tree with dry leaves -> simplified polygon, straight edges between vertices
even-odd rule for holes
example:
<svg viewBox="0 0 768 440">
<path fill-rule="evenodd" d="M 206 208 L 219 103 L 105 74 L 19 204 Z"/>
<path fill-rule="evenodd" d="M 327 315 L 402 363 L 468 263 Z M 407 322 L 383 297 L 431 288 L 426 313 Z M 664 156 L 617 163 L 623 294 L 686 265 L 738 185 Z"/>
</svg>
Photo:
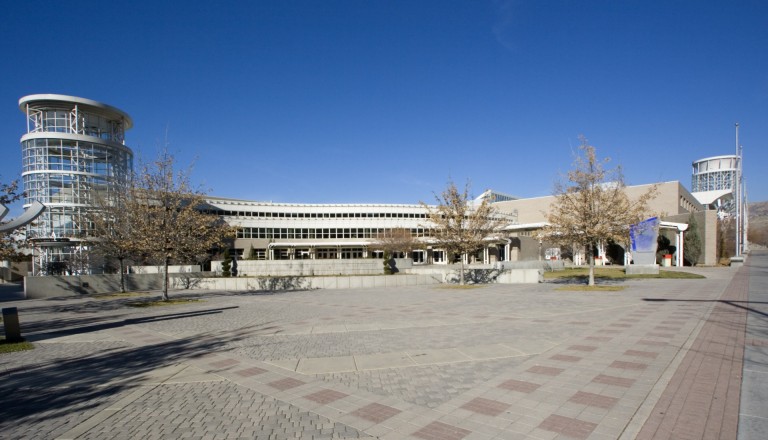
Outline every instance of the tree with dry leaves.
<svg viewBox="0 0 768 440">
<path fill-rule="evenodd" d="M 383 251 L 386 254 L 402 253 L 406 254 L 419 247 L 420 242 L 413 237 L 410 229 L 402 228 L 388 229 L 381 233 L 377 234 L 369 246 L 369 248 Z"/>
<path fill-rule="evenodd" d="M 172 261 L 181 262 L 199 261 L 201 256 L 222 245 L 225 241 L 234 237 L 235 229 L 231 227 L 214 215 L 205 214 L 202 209 L 206 204 L 203 192 L 194 188 L 190 182 L 189 171 L 176 170 L 174 157 L 166 151 L 162 151 L 154 162 L 142 164 L 140 171 L 135 179 L 135 188 L 132 192 L 131 206 L 138 211 L 133 217 L 132 232 L 135 242 L 135 251 L 146 259 L 160 263 L 164 266 L 163 300 L 168 300 L 168 288 L 169 282 L 168 267 Z"/>
<path fill-rule="evenodd" d="M 555 201 L 547 214 L 548 225 L 539 232 L 539 237 L 566 246 L 576 245 L 585 249 L 589 264 L 589 286 L 594 285 L 594 260 L 593 251 L 599 243 L 611 241 L 618 243 L 628 243 L 629 225 L 637 223 L 648 216 L 648 202 L 657 194 L 657 188 L 653 186 L 638 198 L 631 200 L 627 195 L 621 166 L 611 169 L 605 169 L 610 159 L 598 159 L 594 147 L 589 145 L 586 139 L 582 137 L 580 146 L 571 171 L 567 175 L 568 182 L 556 182 L 555 187 Z"/>
<path fill-rule="evenodd" d="M 105 193 L 94 188 L 92 192 L 92 209 L 88 211 L 87 216 L 91 230 L 91 238 L 89 243 L 95 253 L 107 260 L 118 260 L 121 292 L 125 292 L 125 263 L 139 253 L 136 228 L 137 217 L 145 208 L 139 204 L 141 199 L 135 196 L 138 190 L 131 177 L 128 183 L 119 187 L 119 189 L 110 191 Z"/>
<path fill-rule="evenodd" d="M 433 231 L 434 247 L 445 249 L 448 254 L 460 256 L 460 284 L 464 285 L 464 255 L 476 251 L 487 244 L 487 240 L 491 239 L 498 229 L 505 224 L 505 220 L 485 198 L 480 201 L 473 201 L 469 195 L 469 184 L 467 183 L 463 191 L 459 190 L 453 182 L 449 181 L 445 190 L 440 194 L 435 194 L 436 205 L 430 205 L 420 202 L 421 206 L 425 209 Z"/>
</svg>

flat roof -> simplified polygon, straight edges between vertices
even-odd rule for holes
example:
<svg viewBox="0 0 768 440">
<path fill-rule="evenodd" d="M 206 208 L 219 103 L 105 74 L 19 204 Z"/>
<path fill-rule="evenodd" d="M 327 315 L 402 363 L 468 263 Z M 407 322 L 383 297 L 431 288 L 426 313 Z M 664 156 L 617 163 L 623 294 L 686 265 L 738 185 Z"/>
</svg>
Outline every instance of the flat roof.
<svg viewBox="0 0 768 440">
<path fill-rule="evenodd" d="M 73 96 L 57 94 L 35 94 L 25 96 L 19 99 L 19 107 L 22 112 L 26 113 L 27 105 L 44 107 L 48 105 L 55 107 L 61 107 L 65 104 L 74 104 L 85 107 L 89 111 L 98 114 L 113 118 L 116 116 L 124 120 L 126 130 L 132 128 L 133 124 L 132 118 L 125 112 L 115 107 L 96 101 L 84 98 Z"/>
</svg>

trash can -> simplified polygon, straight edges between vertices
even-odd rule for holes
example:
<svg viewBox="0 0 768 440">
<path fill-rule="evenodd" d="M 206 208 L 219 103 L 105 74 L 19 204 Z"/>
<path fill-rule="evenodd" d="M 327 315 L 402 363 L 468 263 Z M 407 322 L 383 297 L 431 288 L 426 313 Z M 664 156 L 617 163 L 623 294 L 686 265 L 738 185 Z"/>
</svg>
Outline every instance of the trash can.
<svg viewBox="0 0 768 440">
<path fill-rule="evenodd" d="M 663 257 L 663 266 L 666 267 L 671 267 L 672 265 L 672 255 L 670 254 L 665 254 Z"/>
</svg>

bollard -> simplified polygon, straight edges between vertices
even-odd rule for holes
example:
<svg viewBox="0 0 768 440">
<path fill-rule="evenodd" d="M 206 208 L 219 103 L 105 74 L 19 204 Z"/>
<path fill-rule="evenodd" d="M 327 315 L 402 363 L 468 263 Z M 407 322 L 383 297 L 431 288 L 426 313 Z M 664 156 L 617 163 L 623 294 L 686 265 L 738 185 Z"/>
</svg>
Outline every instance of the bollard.
<svg viewBox="0 0 768 440">
<path fill-rule="evenodd" d="M 2 311 L 6 342 L 19 342 L 23 341 L 21 335 L 17 307 L 12 307 L 10 308 L 3 308 Z"/>
</svg>

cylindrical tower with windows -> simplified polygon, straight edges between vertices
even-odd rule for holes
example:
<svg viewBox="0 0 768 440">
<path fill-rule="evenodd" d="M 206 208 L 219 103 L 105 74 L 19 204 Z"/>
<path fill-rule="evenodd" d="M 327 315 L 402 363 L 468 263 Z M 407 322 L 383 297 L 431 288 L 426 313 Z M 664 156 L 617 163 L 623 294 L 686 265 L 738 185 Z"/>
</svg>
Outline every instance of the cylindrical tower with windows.
<svg viewBox="0 0 768 440">
<path fill-rule="evenodd" d="M 102 103 L 78 97 L 54 94 L 37 94 L 23 97 L 19 101 L 20 110 L 26 114 L 27 131 L 21 138 L 23 164 L 22 177 L 25 194 L 25 208 L 35 201 L 41 201 L 47 208 L 37 221 L 27 227 L 27 237 L 34 245 L 33 275 L 92 273 L 93 269 L 87 257 L 87 240 L 89 236 L 89 227 L 86 214 L 94 205 L 94 199 L 98 193 L 106 197 L 126 182 L 132 170 L 133 151 L 125 145 L 125 131 L 132 127 L 132 121 L 128 114 L 118 109 Z"/>
<path fill-rule="evenodd" d="M 739 157 L 735 155 L 720 156 L 704 158 L 693 162 L 691 192 L 697 192 L 726 190 L 731 191 L 735 188 L 739 166 Z"/>
</svg>

